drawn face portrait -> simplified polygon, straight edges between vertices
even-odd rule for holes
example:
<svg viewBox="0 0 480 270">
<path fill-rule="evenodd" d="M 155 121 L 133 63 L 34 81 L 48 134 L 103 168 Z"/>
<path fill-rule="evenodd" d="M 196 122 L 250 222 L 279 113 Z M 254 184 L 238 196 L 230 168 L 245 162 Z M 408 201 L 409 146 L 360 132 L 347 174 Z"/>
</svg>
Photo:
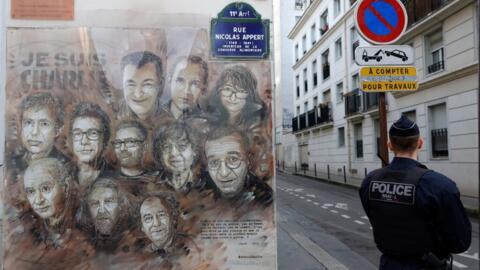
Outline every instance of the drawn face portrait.
<svg viewBox="0 0 480 270">
<path fill-rule="evenodd" d="M 145 139 L 143 135 L 139 129 L 135 127 L 125 127 L 127 128 L 122 128 L 117 131 L 115 139 L 112 143 L 114 147 L 115 153 L 121 167 L 126 168 L 140 168 L 144 152 L 145 144 Z"/>
<path fill-rule="evenodd" d="M 167 170 L 171 172 L 180 172 L 188 169 L 192 166 L 194 157 L 194 153 L 192 148 L 192 144 L 188 140 L 184 133 L 181 138 L 167 138 L 161 147 L 162 155 L 162 161 Z"/>
<path fill-rule="evenodd" d="M 152 63 L 148 63 L 138 69 L 134 64 L 126 65 L 123 71 L 123 91 L 125 100 L 128 106 L 139 118 L 144 119 L 151 113 L 154 107 L 160 91 L 159 82 L 156 73 L 156 66 Z"/>
<path fill-rule="evenodd" d="M 199 64 L 195 64 L 183 62 L 178 64 L 174 73 L 173 73 L 171 85 L 172 93 L 172 98 L 171 98 L 173 105 L 177 107 L 180 110 L 185 110 L 191 108 L 197 104 L 200 95 L 205 86 L 203 82 L 204 71 Z"/>
<path fill-rule="evenodd" d="M 50 218 L 59 214 L 62 209 L 63 203 L 64 205 L 65 192 L 64 188 L 60 185 L 58 177 L 48 170 L 47 168 L 39 166 L 30 167 L 25 171 L 24 178 L 24 189 L 28 200 L 34 212 L 44 219 Z"/>
<path fill-rule="evenodd" d="M 164 248 L 167 243 L 172 239 L 173 233 L 173 225 L 171 217 L 166 207 L 162 203 L 160 199 L 155 197 L 150 197 L 145 200 L 142 204 L 140 210 L 141 219 L 142 225 L 142 230 L 145 234 L 152 242 L 156 247 L 160 248 Z"/>
<path fill-rule="evenodd" d="M 54 121 L 55 118 L 52 111 L 47 108 L 32 108 L 24 111 L 23 113 L 21 127 L 21 138 L 23 146 L 32 154 L 47 153 L 53 148 L 55 138 L 57 134 L 56 125 Z"/>
<path fill-rule="evenodd" d="M 205 146 L 205 152 L 207 159 L 207 165 L 210 176 L 223 196 L 228 197 L 233 197 L 240 193 L 243 189 L 248 169 L 245 152 L 239 142 L 239 139 L 234 136 L 226 136 L 219 139 L 208 141 Z"/>
<path fill-rule="evenodd" d="M 89 212 L 95 226 L 96 230 L 103 234 L 107 235 L 111 233 L 118 219 L 119 213 L 118 193 L 114 189 L 106 187 L 97 187 L 89 194 L 88 198 L 88 202 Z"/>
<path fill-rule="evenodd" d="M 78 160 L 83 163 L 88 163 L 94 161 L 100 155 L 103 150 L 103 134 L 102 127 L 100 119 L 92 117 L 79 117 L 74 120 L 72 127 L 72 131 L 73 151 Z"/>
<path fill-rule="evenodd" d="M 246 103 L 246 100 L 249 94 L 248 91 L 237 86 L 230 82 L 228 79 L 225 84 L 220 88 L 221 102 L 222 104 L 229 113 L 233 113 L 235 114 L 240 112 L 244 107 Z"/>
</svg>

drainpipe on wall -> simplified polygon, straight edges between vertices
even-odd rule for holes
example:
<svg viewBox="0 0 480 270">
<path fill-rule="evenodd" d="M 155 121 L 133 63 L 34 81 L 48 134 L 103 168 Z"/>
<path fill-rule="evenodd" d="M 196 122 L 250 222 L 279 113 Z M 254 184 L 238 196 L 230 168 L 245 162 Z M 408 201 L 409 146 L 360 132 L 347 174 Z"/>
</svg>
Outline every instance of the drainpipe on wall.
<svg viewBox="0 0 480 270">
<path fill-rule="evenodd" d="M 348 172 L 350 172 L 352 163 L 351 152 L 351 150 L 350 145 L 351 147 L 350 138 L 351 140 L 350 131 L 350 125 L 347 119 L 346 121 L 345 129 L 346 135 L 346 139 L 345 146 L 347 149 L 347 155 L 348 165 L 347 163 Z M 348 50 L 348 44 L 346 47 L 344 58 L 345 68 L 345 84 L 346 88 L 343 89 L 350 89 L 349 86 L 350 81 L 349 80 L 350 69 L 348 64 L 349 58 L 347 54 Z M 347 44 L 347 25 L 346 20 L 343 23 L 344 28 L 343 39 L 345 44 Z M 344 102 L 344 111 L 346 111 L 346 102 Z M 354 52 L 351 53 L 354 54 Z M 345 115 L 346 117 L 346 112 Z"/>
</svg>

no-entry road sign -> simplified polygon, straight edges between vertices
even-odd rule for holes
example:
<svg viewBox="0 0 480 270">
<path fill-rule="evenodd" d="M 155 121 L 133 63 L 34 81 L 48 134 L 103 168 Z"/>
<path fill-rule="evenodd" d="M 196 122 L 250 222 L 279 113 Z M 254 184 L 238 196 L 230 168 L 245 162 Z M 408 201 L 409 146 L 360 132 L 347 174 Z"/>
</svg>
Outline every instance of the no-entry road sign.
<svg viewBox="0 0 480 270">
<path fill-rule="evenodd" d="M 355 11 L 355 19 L 358 31 L 365 39 L 371 43 L 378 44 L 390 44 L 398 40 L 405 30 L 407 25 L 408 19 L 404 5 L 398 0 L 363 0 L 357 4 Z"/>
</svg>

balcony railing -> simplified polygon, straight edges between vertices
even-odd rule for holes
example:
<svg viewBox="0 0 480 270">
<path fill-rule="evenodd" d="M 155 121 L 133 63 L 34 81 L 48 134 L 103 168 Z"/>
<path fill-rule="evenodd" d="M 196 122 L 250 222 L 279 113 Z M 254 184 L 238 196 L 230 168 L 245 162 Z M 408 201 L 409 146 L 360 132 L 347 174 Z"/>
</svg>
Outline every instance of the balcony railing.
<svg viewBox="0 0 480 270">
<path fill-rule="evenodd" d="M 316 111 L 317 110 L 313 109 L 309 111 L 308 110 L 307 115 L 308 120 L 307 127 L 309 127 L 314 126 L 316 123 Z"/>
<path fill-rule="evenodd" d="M 333 121 L 332 108 L 330 101 L 319 105 L 315 108 L 307 112 L 296 117 L 292 118 L 292 128 L 293 132 L 301 131 L 302 130 L 320 125 L 322 125 Z"/>
<path fill-rule="evenodd" d="M 406 8 L 408 17 L 408 27 L 420 21 L 424 18 L 428 16 L 434 11 L 440 8 L 448 2 L 453 0 L 407 0 L 409 1 L 402 0 Z"/>
<path fill-rule="evenodd" d="M 435 63 L 434 62 L 431 66 L 430 64 L 427 69 L 428 69 L 428 73 L 433 73 L 444 69 L 444 61 L 439 61 Z"/>
<path fill-rule="evenodd" d="M 448 129 L 444 128 L 445 129 L 437 129 L 431 130 L 432 152 L 432 156 L 435 158 L 444 157 L 448 157 Z"/>
<path fill-rule="evenodd" d="M 379 93 L 369 93 L 365 92 L 363 93 L 364 111 L 368 111 L 373 109 L 378 108 L 379 100 Z"/>
<path fill-rule="evenodd" d="M 345 105 L 346 103 L 345 110 L 345 114 L 346 116 L 350 116 L 361 112 L 361 96 L 358 88 L 355 89 L 345 95 Z"/>
<path fill-rule="evenodd" d="M 306 128 L 307 126 L 307 122 L 306 122 L 307 120 L 305 112 L 304 114 L 299 115 L 299 129 L 302 130 Z"/>
<path fill-rule="evenodd" d="M 295 118 L 292 118 L 292 131 L 295 132 L 298 130 L 299 130 L 298 122 L 298 118 L 297 117 L 293 117 Z"/>
<path fill-rule="evenodd" d="M 334 121 L 333 120 L 332 111 L 332 107 L 330 102 L 326 102 L 319 105 L 318 107 L 317 124 L 323 124 Z"/>
</svg>

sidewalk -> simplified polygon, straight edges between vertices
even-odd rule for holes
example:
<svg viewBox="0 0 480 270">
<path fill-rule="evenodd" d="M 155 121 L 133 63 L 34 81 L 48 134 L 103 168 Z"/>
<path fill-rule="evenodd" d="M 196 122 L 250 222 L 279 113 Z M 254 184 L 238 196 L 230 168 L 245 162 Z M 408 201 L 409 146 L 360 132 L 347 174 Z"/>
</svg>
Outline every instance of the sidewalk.
<svg viewBox="0 0 480 270">
<path fill-rule="evenodd" d="M 361 185 L 363 178 L 352 177 L 330 173 L 330 176 L 326 173 L 322 172 L 317 172 L 306 170 L 298 170 L 295 174 L 295 168 L 289 168 L 285 167 L 285 169 L 280 168 L 276 168 L 278 171 L 289 174 L 307 177 L 316 180 L 338 185 L 346 186 L 346 187 L 358 189 Z M 466 210 L 469 215 L 478 218 L 479 213 L 479 209 L 478 198 L 463 196 L 461 196 L 461 200 Z"/>
</svg>

